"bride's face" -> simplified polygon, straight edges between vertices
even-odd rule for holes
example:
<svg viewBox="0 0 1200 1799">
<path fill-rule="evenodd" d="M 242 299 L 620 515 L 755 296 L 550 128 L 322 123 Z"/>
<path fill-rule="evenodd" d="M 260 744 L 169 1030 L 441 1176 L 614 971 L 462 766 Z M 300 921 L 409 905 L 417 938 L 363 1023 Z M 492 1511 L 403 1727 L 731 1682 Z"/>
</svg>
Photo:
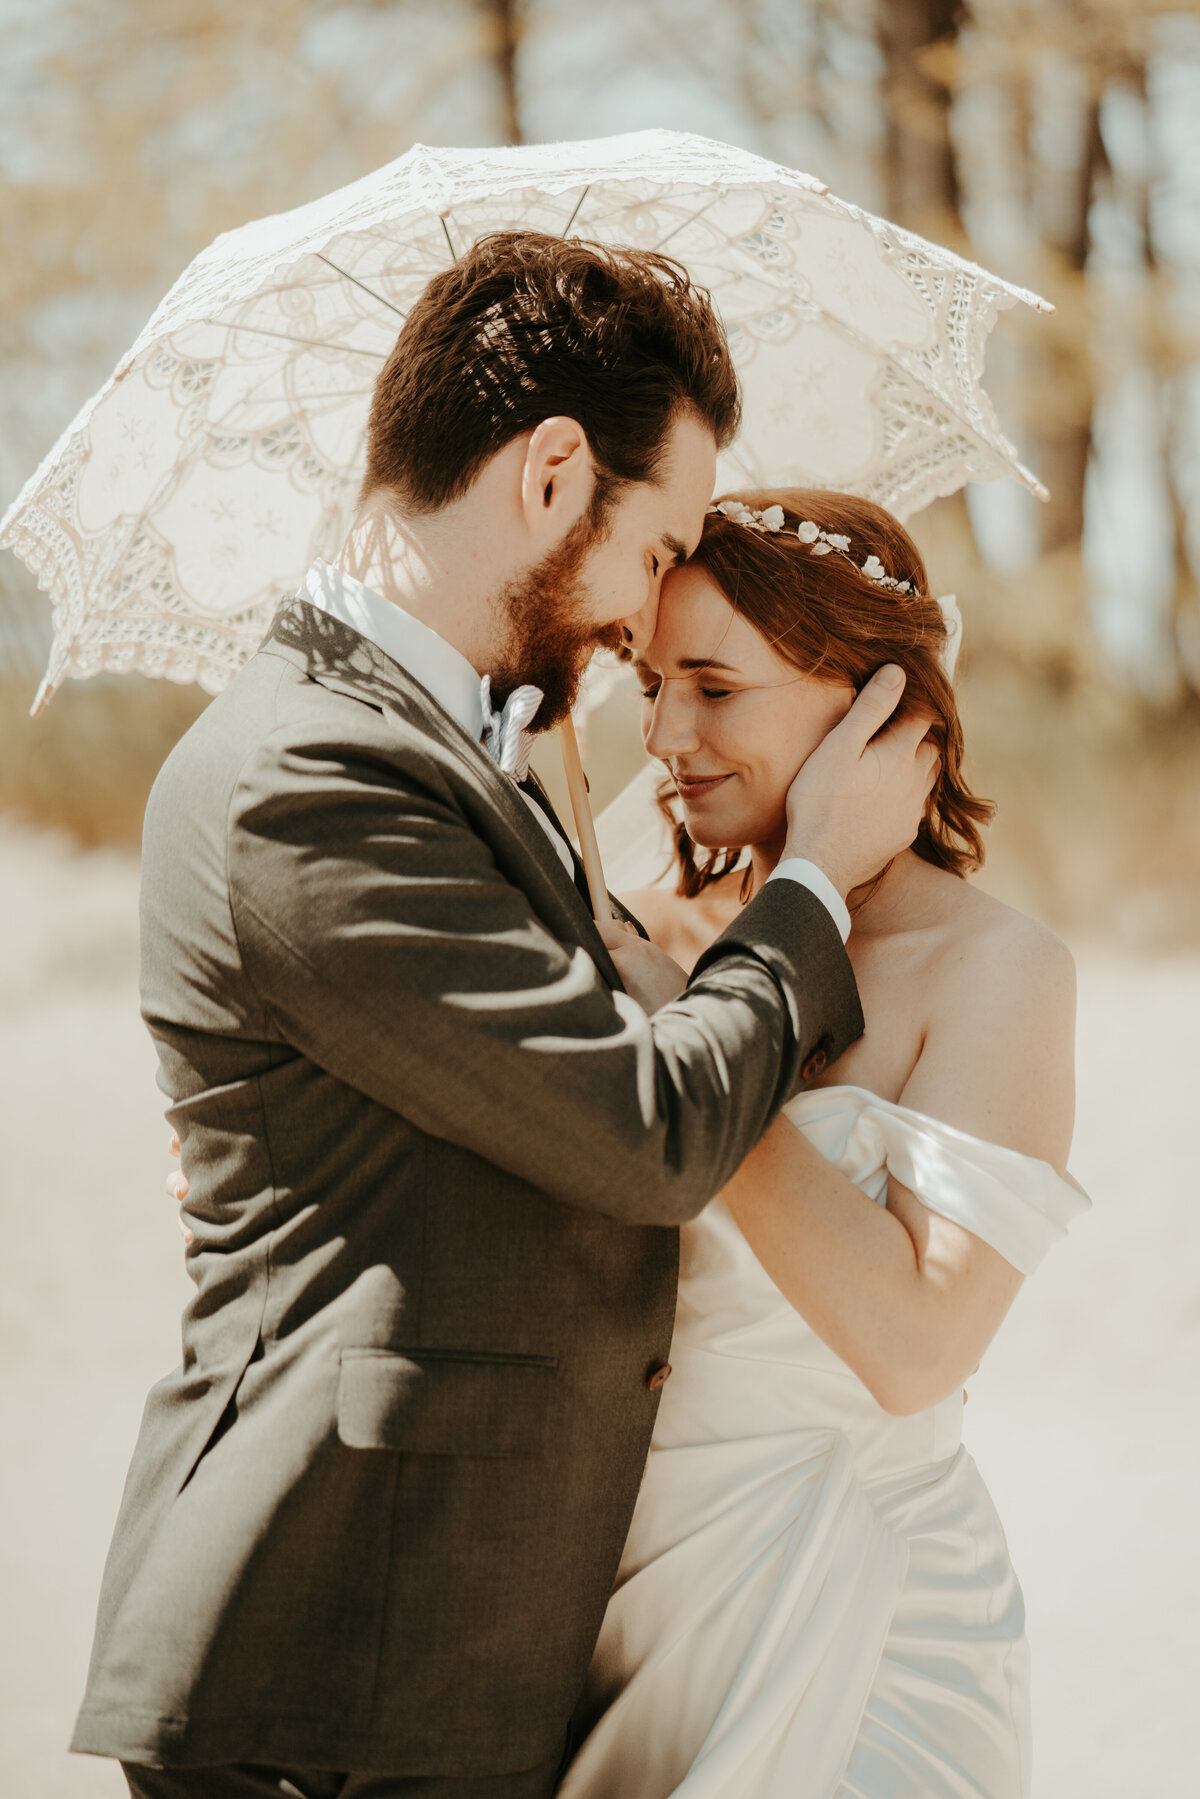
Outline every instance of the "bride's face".
<svg viewBox="0 0 1200 1799">
<path fill-rule="evenodd" d="M 851 706 L 855 691 L 847 684 L 826 682 L 803 673 L 782 658 L 734 608 L 704 569 L 684 567 L 666 576 L 653 640 L 634 664 L 643 690 L 643 735 L 648 753 L 666 763 L 680 797 L 685 823 L 694 842 L 708 848 L 774 845 L 785 831 L 785 795 L 801 764 Z"/>
</svg>

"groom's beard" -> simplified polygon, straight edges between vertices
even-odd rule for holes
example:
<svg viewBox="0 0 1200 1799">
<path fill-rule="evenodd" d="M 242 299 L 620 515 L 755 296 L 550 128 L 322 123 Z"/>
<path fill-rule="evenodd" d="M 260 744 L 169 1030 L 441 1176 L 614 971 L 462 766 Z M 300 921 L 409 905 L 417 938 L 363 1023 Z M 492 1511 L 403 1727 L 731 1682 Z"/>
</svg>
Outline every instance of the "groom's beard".
<svg viewBox="0 0 1200 1799">
<path fill-rule="evenodd" d="M 539 733 L 555 727 L 569 714 L 592 656 L 598 648 L 619 649 L 623 641 L 619 624 L 599 626 L 585 616 L 589 597 L 582 574 L 589 552 L 603 534 L 603 525 L 586 516 L 573 527 L 562 543 L 533 568 L 510 582 L 497 598 L 497 609 L 507 620 L 508 628 L 504 647 L 490 675 L 493 703 L 499 705 L 520 685 L 534 684 L 544 696 L 531 725 Z"/>
</svg>

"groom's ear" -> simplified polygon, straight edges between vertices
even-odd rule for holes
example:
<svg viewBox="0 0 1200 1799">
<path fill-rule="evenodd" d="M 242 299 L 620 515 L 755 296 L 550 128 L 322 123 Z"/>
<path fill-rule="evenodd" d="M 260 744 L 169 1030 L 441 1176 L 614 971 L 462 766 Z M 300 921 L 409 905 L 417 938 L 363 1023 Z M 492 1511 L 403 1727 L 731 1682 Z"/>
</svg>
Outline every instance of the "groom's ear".
<svg viewBox="0 0 1200 1799">
<path fill-rule="evenodd" d="M 553 417 L 542 421 L 533 431 L 528 442 L 521 478 L 521 502 L 526 524 L 540 551 L 556 545 L 590 507 L 595 481 L 595 466 L 591 449 L 581 424 L 568 417 Z"/>
</svg>

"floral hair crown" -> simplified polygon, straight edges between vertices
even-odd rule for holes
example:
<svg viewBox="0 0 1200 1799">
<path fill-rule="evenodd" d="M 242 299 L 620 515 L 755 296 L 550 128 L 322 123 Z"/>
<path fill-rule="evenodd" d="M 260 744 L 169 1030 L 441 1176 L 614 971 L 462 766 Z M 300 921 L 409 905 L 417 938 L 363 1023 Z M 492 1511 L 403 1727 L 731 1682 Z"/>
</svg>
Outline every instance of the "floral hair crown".
<svg viewBox="0 0 1200 1799">
<path fill-rule="evenodd" d="M 785 529 L 785 515 L 783 507 L 777 503 L 759 512 L 736 500 L 726 500 L 709 507 L 709 515 L 720 515 L 756 531 L 774 533 Z M 853 561 L 850 549 L 850 539 L 847 535 L 826 532 L 809 519 L 795 526 L 795 535 L 815 555 L 824 555 L 834 551 Z M 915 592 L 908 580 L 900 581 L 887 574 L 877 556 L 871 553 L 861 565 L 854 564 L 864 576 L 881 587 L 905 595 Z"/>
</svg>

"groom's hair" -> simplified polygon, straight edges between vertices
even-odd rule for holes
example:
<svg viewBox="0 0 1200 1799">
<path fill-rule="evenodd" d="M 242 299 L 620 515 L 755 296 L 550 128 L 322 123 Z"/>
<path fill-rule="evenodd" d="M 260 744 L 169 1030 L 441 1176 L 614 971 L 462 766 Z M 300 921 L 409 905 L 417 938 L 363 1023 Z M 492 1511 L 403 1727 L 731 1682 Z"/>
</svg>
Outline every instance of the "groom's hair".
<svg viewBox="0 0 1200 1799">
<path fill-rule="evenodd" d="M 725 335 L 707 292 L 692 282 L 683 266 L 663 255 L 522 230 L 484 236 L 453 265 L 430 281 L 413 306 L 376 386 L 371 410 L 363 497 L 380 488 L 391 489 L 404 508 L 428 513 L 462 496 L 494 453 L 550 416 L 571 416 L 584 430 L 597 465 L 596 517 L 616 487 L 658 477 L 670 429 L 679 416 L 689 411 L 710 428 L 719 448 L 731 442 L 740 421 L 740 394 Z"/>
</svg>

